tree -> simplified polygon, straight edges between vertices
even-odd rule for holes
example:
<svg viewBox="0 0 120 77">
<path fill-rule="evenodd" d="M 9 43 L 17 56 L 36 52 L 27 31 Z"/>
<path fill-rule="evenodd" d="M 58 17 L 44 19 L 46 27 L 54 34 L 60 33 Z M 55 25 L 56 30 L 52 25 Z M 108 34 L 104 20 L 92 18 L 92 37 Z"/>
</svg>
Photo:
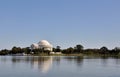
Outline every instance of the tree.
<svg viewBox="0 0 120 77">
<path fill-rule="evenodd" d="M 108 54 L 109 52 L 108 48 L 104 46 L 100 48 L 100 53 L 104 54 Z"/>
<path fill-rule="evenodd" d="M 44 49 L 34 49 L 31 51 L 35 53 L 33 54 L 37 54 L 44 53 Z"/>
<path fill-rule="evenodd" d="M 112 54 L 118 55 L 120 52 L 120 48 L 119 47 L 115 47 L 112 51 Z"/>
<path fill-rule="evenodd" d="M 82 45 L 76 45 L 76 47 L 75 47 L 77 52 L 79 53 L 80 51 L 81 53 L 84 48 Z"/>
<path fill-rule="evenodd" d="M 0 55 L 5 55 L 9 54 L 9 50 L 5 49 L 0 51 Z"/>
<path fill-rule="evenodd" d="M 27 54 L 30 54 L 31 50 L 29 47 L 25 47 L 27 48 L 22 48 L 22 51 Z"/>
<path fill-rule="evenodd" d="M 61 47 L 59 46 L 57 46 L 55 50 L 55 52 L 61 52 L 61 48 L 60 50 Z"/>
<path fill-rule="evenodd" d="M 67 52 L 71 54 L 74 52 L 74 49 L 71 47 L 67 49 Z"/>
<path fill-rule="evenodd" d="M 16 47 L 14 46 L 11 51 L 12 54 L 23 53 L 22 49 L 20 47 Z"/>
</svg>

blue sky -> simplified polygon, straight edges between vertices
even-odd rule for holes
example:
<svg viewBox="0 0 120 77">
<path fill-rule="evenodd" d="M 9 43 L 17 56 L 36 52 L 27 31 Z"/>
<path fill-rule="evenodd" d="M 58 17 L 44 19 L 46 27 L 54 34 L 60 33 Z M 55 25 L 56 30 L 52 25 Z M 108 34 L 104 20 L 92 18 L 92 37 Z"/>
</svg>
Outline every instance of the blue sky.
<svg viewBox="0 0 120 77">
<path fill-rule="evenodd" d="M 52 43 L 56 48 L 57 44 L 63 48 L 73 47 L 77 44 L 81 44 L 86 48 L 99 48 L 103 46 L 107 46 L 110 50 L 111 49 L 117 46 L 119 47 L 120 45 L 120 0 L 0 0 L 0 49 L 5 49 L 3 48 L 11 49 L 13 46 L 24 47 L 30 46 L 32 43 L 36 43 L 43 39 L 45 39 Z"/>
</svg>

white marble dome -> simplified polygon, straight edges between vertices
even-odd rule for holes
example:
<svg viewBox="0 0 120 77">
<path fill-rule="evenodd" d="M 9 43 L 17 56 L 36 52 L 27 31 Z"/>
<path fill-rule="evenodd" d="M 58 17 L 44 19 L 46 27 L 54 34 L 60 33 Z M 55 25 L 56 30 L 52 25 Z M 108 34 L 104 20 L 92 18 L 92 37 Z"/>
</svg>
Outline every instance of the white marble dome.
<svg viewBox="0 0 120 77">
<path fill-rule="evenodd" d="M 47 40 L 43 40 L 39 42 L 38 45 L 47 46 L 51 45 Z"/>
<path fill-rule="evenodd" d="M 52 44 L 50 44 L 47 40 L 43 40 L 41 41 L 37 44 L 32 44 L 31 47 L 32 49 L 36 49 L 34 48 L 39 49 L 42 49 L 52 51 L 53 47 Z M 37 48 L 37 47 L 38 47 L 39 48 Z"/>
<path fill-rule="evenodd" d="M 48 50 L 52 51 L 53 46 L 46 40 L 43 40 L 38 43 L 39 48 L 46 50 Z"/>
</svg>

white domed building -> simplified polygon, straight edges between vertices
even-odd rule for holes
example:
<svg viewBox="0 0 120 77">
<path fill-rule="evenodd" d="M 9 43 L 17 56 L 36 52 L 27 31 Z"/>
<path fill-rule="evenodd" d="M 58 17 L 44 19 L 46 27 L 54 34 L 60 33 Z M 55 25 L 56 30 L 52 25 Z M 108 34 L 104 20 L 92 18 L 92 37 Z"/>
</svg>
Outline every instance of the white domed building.
<svg viewBox="0 0 120 77">
<path fill-rule="evenodd" d="M 42 49 L 52 51 L 53 49 L 52 43 L 51 45 L 47 40 L 43 40 L 41 41 L 37 44 L 32 44 L 31 47 L 32 51 L 34 49 Z"/>
<path fill-rule="evenodd" d="M 39 47 L 39 45 L 37 44 L 32 44 L 31 47 L 32 51 L 34 49 L 38 49 Z"/>
</svg>

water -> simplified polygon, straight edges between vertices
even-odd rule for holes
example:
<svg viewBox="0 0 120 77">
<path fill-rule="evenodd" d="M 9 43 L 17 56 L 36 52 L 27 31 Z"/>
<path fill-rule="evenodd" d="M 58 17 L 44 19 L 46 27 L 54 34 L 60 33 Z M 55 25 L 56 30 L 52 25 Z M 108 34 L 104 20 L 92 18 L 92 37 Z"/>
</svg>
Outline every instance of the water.
<svg viewBox="0 0 120 77">
<path fill-rule="evenodd" d="M 0 77 L 120 77 L 120 59 L 116 58 L 96 57 L 98 58 L 92 57 L 73 57 L 75 56 L 67 57 L 44 57 L 22 56 L 1 56 L 0 59 Z"/>
</svg>

